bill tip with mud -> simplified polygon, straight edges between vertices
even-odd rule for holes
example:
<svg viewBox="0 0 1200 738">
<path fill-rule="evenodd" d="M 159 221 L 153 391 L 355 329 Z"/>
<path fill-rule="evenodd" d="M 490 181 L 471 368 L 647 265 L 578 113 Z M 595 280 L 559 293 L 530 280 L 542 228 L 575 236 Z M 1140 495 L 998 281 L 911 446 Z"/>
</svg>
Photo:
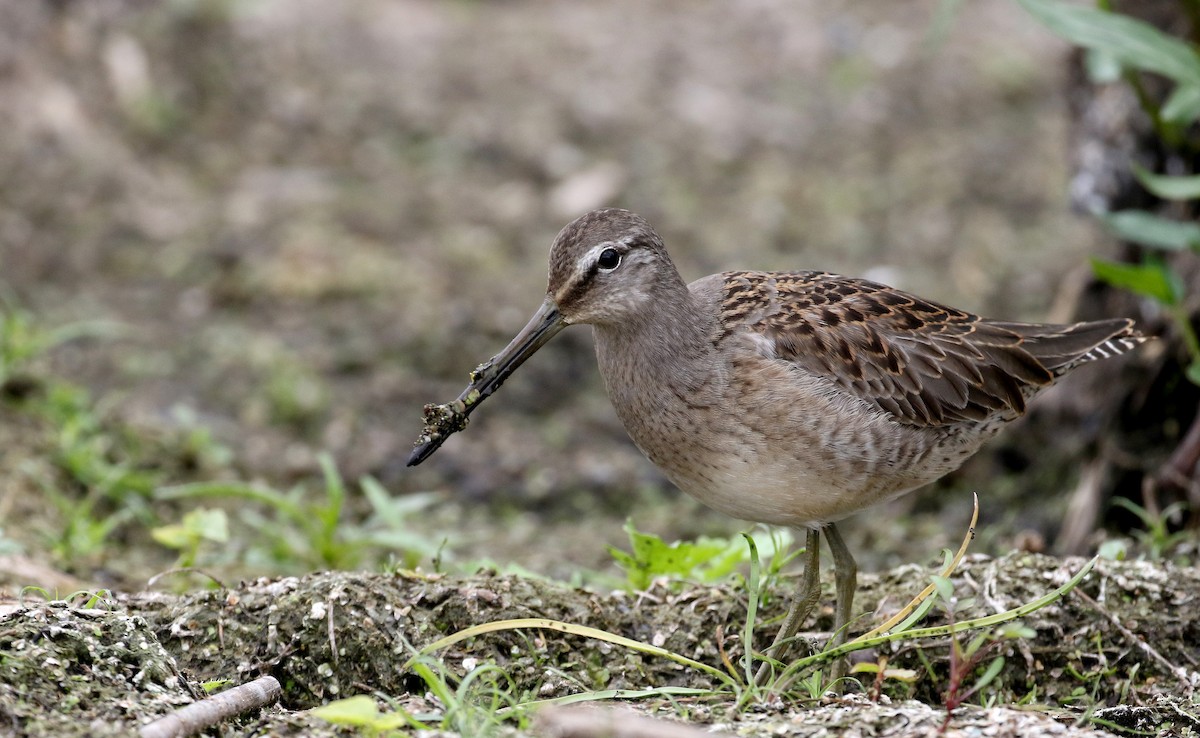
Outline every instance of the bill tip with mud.
<svg viewBox="0 0 1200 738">
<path fill-rule="evenodd" d="M 447 437 L 465 428 L 469 421 L 466 410 L 470 406 L 461 399 L 450 403 L 438 404 L 426 404 L 423 409 L 423 428 L 406 465 L 414 466 L 420 463 L 437 449 Z"/>
<path fill-rule="evenodd" d="M 423 409 L 423 429 L 405 466 L 416 466 L 435 452 L 449 436 L 466 428 L 468 423 L 470 410 L 483 398 L 480 391 L 471 386 L 456 401 L 439 404 L 426 404 Z M 472 381 L 476 380 L 476 374 L 472 373 Z"/>
</svg>

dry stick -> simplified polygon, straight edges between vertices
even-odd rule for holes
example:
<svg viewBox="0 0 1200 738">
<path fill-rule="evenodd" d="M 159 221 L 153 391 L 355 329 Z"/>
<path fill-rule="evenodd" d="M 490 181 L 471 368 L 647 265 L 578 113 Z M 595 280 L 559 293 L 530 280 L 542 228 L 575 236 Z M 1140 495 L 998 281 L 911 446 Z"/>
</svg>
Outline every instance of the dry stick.
<svg viewBox="0 0 1200 738">
<path fill-rule="evenodd" d="M 1199 501 L 1196 494 L 1196 473 L 1197 465 L 1200 461 L 1200 414 L 1194 420 L 1183 440 L 1151 481 L 1155 488 L 1167 481 L 1186 491 L 1193 504 Z M 1154 501 L 1154 507 L 1158 507 L 1156 492 L 1150 499 Z M 1152 508 L 1149 512 L 1156 513 L 1160 511 Z"/>
<path fill-rule="evenodd" d="M 142 727 L 139 733 L 140 738 L 181 738 L 195 734 L 225 720 L 275 702 L 280 698 L 282 692 L 280 683 L 273 676 L 264 676 L 183 707 Z"/>
<path fill-rule="evenodd" d="M 1081 590 L 1077 588 L 1071 592 L 1105 618 L 1116 628 L 1129 643 L 1136 646 L 1164 668 L 1182 684 L 1186 691 L 1190 693 L 1193 687 L 1185 669 L 1170 662 L 1142 638 L 1123 625 L 1117 616 L 1106 609 L 1099 603 Z"/>
<path fill-rule="evenodd" d="M 538 712 L 535 723 L 538 734 L 551 738 L 712 738 L 733 737 L 726 733 L 715 734 L 702 727 L 649 717 L 627 708 L 605 708 L 590 706 L 572 706 L 568 707 L 547 707 Z"/>
<path fill-rule="evenodd" d="M 1059 553 L 1074 554 L 1082 554 L 1088 547 L 1086 542 L 1096 529 L 1100 514 L 1103 493 L 1102 486 L 1109 473 L 1111 463 L 1105 454 L 1083 465 L 1075 490 L 1071 492 L 1066 513 L 1062 517 L 1063 523 L 1054 547 Z"/>
<path fill-rule="evenodd" d="M 334 601 L 332 598 L 328 601 L 327 620 L 328 637 L 331 653 L 332 662 L 335 669 L 338 665 L 338 651 L 336 643 L 334 616 Z"/>
</svg>

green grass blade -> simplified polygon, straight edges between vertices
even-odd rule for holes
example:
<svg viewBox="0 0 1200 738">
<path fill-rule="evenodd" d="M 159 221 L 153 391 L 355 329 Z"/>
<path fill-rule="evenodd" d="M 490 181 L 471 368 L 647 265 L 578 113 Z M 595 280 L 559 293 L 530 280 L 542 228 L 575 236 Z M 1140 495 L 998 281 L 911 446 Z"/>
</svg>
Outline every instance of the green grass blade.
<svg viewBox="0 0 1200 738">
<path fill-rule="evenodd" d="M 750 570 L 747 582 L 748 606 L 747 615 L 743 631 L 744 666 L 747 683 L 752 686 L 755 682 L 753 647 L 753 639 L 757 618 L 757 611 L 760 597 L 761 573 L 760 563 L 755 542 L 752 536 L 743 533 L 750 550 Z"/>
<path fill-rule="evenodd" d="M 917 639 L 949 636 L 961 632 L 998 625 L 1028 615 L 1053 603 L 1075 588 L 1094 567 L 1099 557 L 1093 557 L 1065 584 L 1033 601 L 1004 612 L 941 626 L 936 626 L 886 634 L 863 640 L 856 640 L 799 660 L 789 666 L 788 671 L 793 673 L 809 666 L 831 660 L 852 652 L 903 639 Z"/>
<path fill-rule="evenodd" d="M 1135 175 L 1140 183 L 1153 194 L 1164 199 L 1173 200 L 1183 200 L 1200 199 L 1200 175 L 1182 176 L 1159 175 L 1154 173 L 1134 162 L 1132 166 Z"/>
<path fill-rule="evenodd" d="M 1110 54 L 1127 67 L 1158 73 L 1183 84 L 1200 85 L 1200 58 L 1188 44 L 1165 34 L 1147 23 L 1129 17 L 1095 8 L 1050 0 L 1018 0 L 1020 5 L 1055 34 L 1076 45 Z"/>
</svg>

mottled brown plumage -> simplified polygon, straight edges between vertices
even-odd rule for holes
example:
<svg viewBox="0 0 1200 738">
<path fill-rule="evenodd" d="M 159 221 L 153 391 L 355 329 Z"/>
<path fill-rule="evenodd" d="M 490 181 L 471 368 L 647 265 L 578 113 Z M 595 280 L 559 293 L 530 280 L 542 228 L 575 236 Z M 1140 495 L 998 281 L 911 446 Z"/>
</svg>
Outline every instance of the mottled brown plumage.
<svg viewBox="0 0 1200 738">
<path fill-rule="evenodd" d="M 840 387 L 873 403 L 902 423 L 930 427 L 965 421 L 984 421 L 996 414 L 1006 418 L 1024 413 L 1026 398 L 1081 362 L 1124 352 L 1140 342 L 1127 319 L 1065 325 L 1027 324 L 987 320 L 868 280 L 848 278 L 823 272 L 731 272 L 723 274 L 725 294 L 719 321 L 722 339 L 740 330 L 750 330 L 772 341 L 775 355 L 809 371 L 833 378 Z"/>
<path fill-rule="evenodd" d="M 958 467 L 1005 424 L 1023 413 L 1028 400 L 1076 365 L 1126 352 L 1144 340 L 1126 319 L 1064 325 L 1029 324 L 990 320 L 869 281 L 819 272 L 725 272 L 684 284 L 657 234 L 643 218 L 625 210 L 607 209 L 586 214 L 562 229 L 551 248 L 547 294 L 542 306 L 507 348 L 472 374 L 472 382 L 455 403 L 426 407 L 427 428 L 408 463 L 419 463 L 465 423 L 466 417 L 523 362 L 563 327 L 578 323 L 593 325 L 599 365 L 613 406 L 635 444 L 681 489 L 713 507 L 738 518 L 808 529 L 808 570 L 802 596 L 776 639 L 776 650 L 792 636 L 816 598 L 818 532 L 824 530 L 834 556 L 838 590 L 837 629 L 841 638 L 849 616 L 855 581 L 854 561 L 833 524 L 836 520 L 929 483 Z"/>
</svg>

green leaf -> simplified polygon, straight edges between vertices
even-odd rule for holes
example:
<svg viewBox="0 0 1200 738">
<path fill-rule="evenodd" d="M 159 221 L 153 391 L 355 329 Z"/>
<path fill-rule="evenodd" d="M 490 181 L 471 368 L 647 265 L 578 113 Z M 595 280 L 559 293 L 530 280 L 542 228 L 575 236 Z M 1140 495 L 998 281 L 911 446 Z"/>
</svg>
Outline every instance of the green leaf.
<svg viewBox="0 0 1200 738">
<path fill-rule="evenodd" d="M 1109 54 L 1126 66 L 1161 74 L 1182 84 L 1200 85 L 1200 58 L 1189 44 L 1166 35 L 1147 23 L 1124 16 L 1091 7 L 1069 4 L 1055 0 L 1017 0 L 1027 11 L 1053 32 L 1073 44 Z"/>
<path fill-rule="evenodd" d="M 885 668 L 876 662 L 861 662 L 853 664 L 850 670 L 851 674 L 864 673 L 876 674 Z"/>
<path fill-rule="evenodd" d="M 1097 552 L 1100 557 L 1107 560 L 1116 561 L 1123 561 L 1127 558 L 1128 550 L 1127 544 L 1124 540 L 1116 539 L 1110 539 L 1101 544 Z"/>
<path fill-rule="evenodd" d="M 151 534 L 154 540 L 165 547 L 177 550 L 185 549 L 195 544 L 195 536 L 193 532 L 180 524 L 172 524 L 153 528 Z"/>
<path fill-rule="evenodd" d="M 678 541 L 667 545 L 659 536 L 638 531 L 631 521 L 627 521 L 625 529 L 630 538 L 631 552 L 625 552 L 610 546 L 609 551 L 618 565 L 625 570 L 630 586 L 636 589 L 646 589 L 655 578 L 666 576 L 671 579 L 710 582 L 719 581 L 727 576 L 749 556 L 744 540 L 701 537 L 694 541 Z M 768 535 L 761 539 L 756 534 L 753 538 L 758 548 L 773 555 L 774 547 Z M 787 545 L 786 539 L 781 545 Z"/>
<path fill-rule="evenodd" d="M 984 673 L 972 688 L 976 691 L 983 689 L 995 679 L 1001 672 L 1005 664 L 1005 657 L 1002 654 L 991 661 Z"/>
<path fill-rule="evenodd" d="M 1010 640 L 1021 639 L 1031 639 L 1036 638 L 1037 632 L 1031 628 L 1018 622 L 1012 622 L 999 627 L 995 635 L 997 639 L 1006 639 Z"/>
<path fill-rule="evenodd" d="M 1155 174 L 1135 163 L 1133 167 L 1134 174 L 1142 185 L 1153 194 L 1164 199 L 1173 200 L 1183 200 L 1200 199 L 1200 175 L 1188 176 L 1172 176 Z"/>
<path fill-rule="evenodd" d="M 983 646 L 991 641 L 993 637 L 992 633 L 985 631 L 977 634 L 969 643 L 964 652 L 967 657 L 970 657 L 977 653 Z"/>
<path fill-rule="evenodd" d="M 365 695 L 359 695 L 348 698 L 338 700 L 310 710 L 310 713 L 329 722 L 340 725 L 363 726 L 370 726 L 378 719 L 379 713 L 374 699 Z"/>
<path fill-rule="evenodd" d="M 1100 215 L 1101 221 L 1114 235 L 1120 239 L 1156 248 L 1171 250 L 1196 249 L 1200 244 L 1200 224 L 1170 220 L 1145 211 L 1137 210 L 1126 210 Z"/>
<path fill-rule="evenodd" d="M 1160 111 L 1160 116 L 1165 122 L 1174 124 L 1189 125 L 1200 118 L 1200 85 L 1183 84 L 1178 86 L 1167 99 Z"/>
<path fill-rule="evenodd" d="M 157 527 L 151 530 L 152 538 L 162 545 L 172 549 L 181 550 L 196 546 L 203 540 L 218 542 L 225 542 L 229 540 L 228 520 L 224 510 L 218 509 L 197 508 L 185 514 L 181 522 Z"/>
<path fill-rule="evenodd" d="M 1187 377 L 1193 384 L 1200 385 L 1200 359 L 1196 359 L 1190 364 L 1185 372 Z"/>
<path fill-rule="evenodd" d="M 939 597 L 944 601 L 948 603 L 952 601 L 954 590 L 954 586 L 952 582 L 949 578 L 938 575 L 932 575 L 930 578 L 935 587 Z"/>
<path fill-rule="evenodd" d="M 1090 81 L 1094 84 L 1106 84 L 1120 81 L 1123 70 L 1120 61 L 1110 53 L 1096 49 L 1087 49 L 1084 58 L 1085 67 Z"/>
<path fill-rule="evenodd" d="M 374 732 L 381 732 L 401 727 L 406 722 L 402 714 L 396 713 L 380 713 L 376 706 L 375 700 L 366 695 L 359 695 L 335 701 L 308 711 L 313 715 L 335 725 L 350 726 L 365 728 Z"/>
<path fill-rule="evenodd" d="M 228 520 L 226 513 L 223 509 L 213 509 L 199 508 L 186 514 L 183 519 L 183 525 L 200 537 L 215 542 L 225 542 L 229 540 Z"/>
<path fill-rule="evenodd" d="M 1092 258 L 1091 263 L 1094 274 L 1103 281 L 1109 284 L 1155 300 L 1167 306 L 1177 305 L 1182 292 L 1177 279 L 1162 262 L 1151 261 L 1143 264 L 1127 264 Z"/>
</svg>

